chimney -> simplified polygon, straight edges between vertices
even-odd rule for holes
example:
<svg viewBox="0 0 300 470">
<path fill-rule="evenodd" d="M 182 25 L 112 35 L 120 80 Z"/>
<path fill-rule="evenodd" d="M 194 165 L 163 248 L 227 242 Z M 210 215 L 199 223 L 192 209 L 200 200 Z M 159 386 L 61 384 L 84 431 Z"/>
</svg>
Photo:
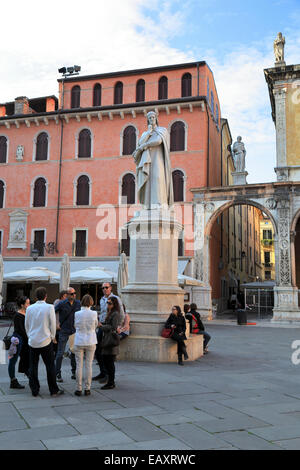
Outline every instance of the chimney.
<svg viewBox="0 0 300 470">
<path fill-rule="evenodd" d="M 32 111 L 31 110 L 29 107 L 29 102 L 27 97 L 23 96 L 15 98 L 14 114 L 28 114 Z"/>
</svg>

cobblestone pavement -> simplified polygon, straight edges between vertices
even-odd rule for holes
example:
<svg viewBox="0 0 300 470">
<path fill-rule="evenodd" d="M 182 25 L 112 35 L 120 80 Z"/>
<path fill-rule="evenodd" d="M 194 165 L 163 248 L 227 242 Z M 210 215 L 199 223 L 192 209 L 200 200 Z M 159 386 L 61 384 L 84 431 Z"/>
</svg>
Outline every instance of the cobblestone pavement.
<svg viewBox="0 0 300 470">
<path fill-rule="evenodd" d="M 293 353 L 298 357 L 296 350 L 291 347 L 294 340 L 300 340 L 300 329 L 295 327 L 284 328 L 226 325 L 213 323 L 206 326 L 212 337 L 208 354 L 194 362 L 186 362 L 184 368 L 174 364 L 161 364 L 116 362 L 116 389 L 103 391 L 98 383 L 93 383 L 91 396 L 74 397 L 75 383 L 71 378 L 69 358 L 63 360 L 63 383 L 58 385 L 65 390 L 65 395 L 51 399 L 47 386 L 44 365 L 40 363 L 41 395 L 35 398 L 31 395 L 27 380 L 22 374 L 18 379 L 27 387 L 23 390 L 10 390 L 6 364 L 0 365 L 0 449 L 78 449 L 133 450 L 271 449 L 300 449 L 300 365 L 293 365 L 291 358 Z M 94 374 L 98 372 L 97 363 L 93 363 Z M 0 338 L 4 336 L 6 329 L 1 327 Z"/>
</svg>

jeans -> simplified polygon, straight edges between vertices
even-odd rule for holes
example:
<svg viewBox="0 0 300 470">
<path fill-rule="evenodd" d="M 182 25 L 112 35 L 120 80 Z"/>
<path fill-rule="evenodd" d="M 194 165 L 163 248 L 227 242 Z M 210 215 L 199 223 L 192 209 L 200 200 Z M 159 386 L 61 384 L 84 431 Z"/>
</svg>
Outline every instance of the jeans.
<svg viewBox="0 0 300 470">
<path fill-rule="evenodd" d="M 107 371 L 108 378 L 108 382 L 106 382 L 110 385 L 113 385 L 115 381 L 115 363 L 116 355 L 103 355 L 104 364 Z"/>
<path fill-rule="evenodd" d="M 13 335 L 19 339 L 19 343 L 17 346 L 17 350 L 16 352 L 11 359 L 9 359 L 8 369 L 8 373 L 11 380 L 15 378 L 15 367 L 19 356 L 21 351 L 22 345 L 22 339 L 20 336 L 16 335 Z"/>
<path fill-rule="evenodd" d="M 181 357 L 182 359 L 182 353 L 183 355 L 185 351 L 186 353 L 186 347 L 184 341 L 184 336 L 179 335 L 178 333 L 174 332 L 172 336 L 171 335 L 171 339 L 177 342 L 177 353 L 180 359 Z"/>
<path fill-rule="evenodd" d="M 70 335 L 66 332 L 60 331 L 59 334 L 56 356 L 56 374 L 60 374 L 61 372 L 61 368 L 63 357 L 64 351 Z M 71 353 L 70 357 L 71 363 L 72 373 L 75 373 L 76 369 L 76 362 L 74 353 Z"/>
<path fill-rule="evenodd" d="M 203 339 L 204 341 L 203 345 L 204 349 L 206 348 L 211 338 L 211 336 L 205 331 L 198 333 L 202 335 L 203 335 Z"/>
<path fill-rule="evenodd" d="M 50 344 L 42 348 L 34 348 L 30 347 L 30 358 L 29 381 L 29 385 L 33 394 L 38 394 L 40 388 L 40 384 L 38 378 L 38 372 L 39 356 L 41 355 L 44 363 L 46 367 L 47 375 L 47 380 L 50 394 L 54 394 L 58 392 L 58 387 L 56 382 L 55 365 L 54 360 L 53 343 L 51 342 Z"/>
<path fill-rule="evenodd" d="M 82 380 L 83 360 L 85 354 L 85 390 L 90 390 L 91 386 L 92 376 L 92 364 L 96 347 L 96 345 L 91 345 L 87 346 L 75 346 L 74 350 L 75 354 L 76 362 L 76 370 L 77 390 L 82 392 Z"/>
</svg>

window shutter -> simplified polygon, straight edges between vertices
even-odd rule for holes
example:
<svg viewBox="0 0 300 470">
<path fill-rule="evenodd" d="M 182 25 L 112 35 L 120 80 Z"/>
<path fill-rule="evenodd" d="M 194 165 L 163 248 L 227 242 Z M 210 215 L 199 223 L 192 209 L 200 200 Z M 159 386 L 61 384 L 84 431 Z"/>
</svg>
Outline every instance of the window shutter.
<svg viewBox="0 0 300 470">
<path fill-rule="evenodd" d="M 7 138 L 4 136 L 0 136 L 0 163 L 6 163 L 7 155 Z"/>
<path fill-rule="evenodd" d="M 83 175 L 78 178 L 77 185 L 77 198 L 76 203 L 78 206 L 81 205 L 89 205 L 89 180 L 88 176 L 84 175 Z"/>
<path fill-rule="evenodd" d="M 140 102 L 145 101 L 145 81 L 142 79 L 141 79 L 137 82 L 136 91 L 136 102 Z"/>
<path fill-rule="evenodd" d="M 123 102 L 123 83 L 121 82 L 117 82 L 115 86 L 114 93 L 114 104 L 122 104 Z"/>
<path fill-rule="evenodd" d="M 136 130 L 134 126 L 129 126 L 127 127 L 126 127 L 123 133 L 123 155 L 131 155 L 134 151 L 136 147 Z"/>
<path fill-rule="evenodd" d="M 122 236 L 120 247 L 121 247 L 121 253 L 124 252 L 126 256 L 130 256 L 130 239 L 128 229 L 124 230 L 122 230 Z M 125 238 L 122 238 L 124 237 L 125 235 Z"/>
<path fill-rule="evenodd" d="M 159 85 L 158 98 L 159 100 L 168 99 L 168 81 L 167 77 L 164 76 L 159 79 Z"/>
<path fill-rule="evenodd" d="M 184 176 L 181 170 L 174 170 L 172 174 L 173 182 L 174 198 L 174 202 L 182 202 L 184 199 Z"/>
<path fill-rule="evenodd" d="M 78 158 L 90 158 L 91 156 L 91 133 L 88 129 L 84 129 L 80 132 L 79 137 L 79 141 Z"/>
<path fill-rule="evenodd" d="M 46 182 L 44 178 L 38 178 L 35 183 L 34 188 L 33 208 L 34 207 L 45 207 L 46 203 Z"/>
<path fill-rule="evenodd" d="M 124 175 L 122 182 L 122 198 L 124 198 L 124 203 L 129 204 L 134 204 L 135 202 L 135 177 L 134 175 L 129 173 L 129 174 Z"/>
<path fill-rule="evenodd" d="M 185 128 L 184 123 L 180 121 L 176 121 L 176 122 L 172 124 L 171 128 L 170 143 L 170 151 L 180 151 L 185 149 Z"/>
<path fill-rule="evenodd" d="M 182 97 L 187 97 L 192 95 L 192 77 L 190 73 L 187 73 L 182 76 Z"/>
<path fill-rule="evenodd" d="M 80 106 L 80 93 L 81 91 L 80 86 L 74 86 L 71 91 L 71 108 L 79 108 Z"/>
<path fill-rule="evenodd" d="M 39 134 L 37 138 L 36 149 L 36 161 L 38 161 L 47 160 L 48 154 L 48 136 L 46 132 L 43 132 Z"/>
<path fill-rule="evenodd" d="M 39 256 L 44 256 L 44 251 L 45 235 L 45 231 L 43 230 L 38 230 L 34 231 L 34 248 L 38 250 Z"/>
<path fill-rule="evenodd" d="M 0 209 L 3 208 L 4 204 L 4 182 L 0 180 Z"/>
<path fill-rule="evenodd" d="M 95 84 L 93 92 L 93 106 L 101 106 L 101 95 L 102 89 L 101 84 L 97 84 L 99 83 Z"/>
<path fill-rule="evenodd" d="M 75 256 L 82 256 L 80 257 L 86 256 L 86 230 L 76 230 L 75 250 Z"/>
</svg>

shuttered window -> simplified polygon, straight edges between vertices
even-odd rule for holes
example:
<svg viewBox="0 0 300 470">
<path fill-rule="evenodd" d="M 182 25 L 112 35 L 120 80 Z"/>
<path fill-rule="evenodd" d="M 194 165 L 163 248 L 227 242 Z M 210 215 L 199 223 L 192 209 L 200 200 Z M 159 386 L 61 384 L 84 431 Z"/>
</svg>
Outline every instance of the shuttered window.
<svg viewBox="0 0 300 470">
<path fill-rule="evenodd" d="M 4 136 L 0 136 L 0 163 L 6 163 L 7 159 L 7 138 Z"/>
<path fill-rule="evenodd" d="M 170 139 L 170 150 L 173 151 L 178 151 L 185 150 L 185 127 L 184 123 L 180 121 L 177 121 L 172 124 L 171 128 Z"/>
<path fill-rule="evenodd" d="M 46 181 L 45 179 L 41 177 L 36 180 L 34 186 L 33 207 L 45 207 L 46 203 Z"/>
<path fill-rule="evenodd" d="M 122 104 L 123 102 L 123 83 L 121 82 L 117 82 L 115 86 L 114 93 L 114 104 Z"/>
<path fill-rule="evenodd" d="M 86 230 L 76 230 L 75 247 L 75 251 L 74 255 L 80 257 L 86 256 L 86 237 L 87 233 Z"/>
<path fill-rule="evenodd" d="M 192 77 L 190 73 L 187 73 L 182 76 L 182 97 L 187 97 L 192 95 Z"/>
<path fill-rule="evenodd" d="M 88 177 L 89 176 L 83 175 L 78 178 L 77 183 L 77 194 L 76 203 L 78 206 L 81 205 L 89 205 L 90 195 L 90 187 L 89 183 L 90 181 Z"/>
<path fill-rule="evenodd" d="M 38 161 L 47 160 L 48 156 L 48 136 L 46 132 L 43 132 L 38 135 L 36 145 L 36 161 Z"/>
<path fill-rule="evenodd" d="M 45 231 L 43 230 L 35 230 L 34 233 L 34 249 L 37 249 L 39 254 L 37 255 L 40 256 L 44 256 L 44 252 L 45 236 Z"/>
<path fill-rule="evenodd" d="M 159 79 L 158 94 L 158 98 L 159 100 L 168 99 L 168 81 L 167 77 L 164 76 Z"/>
<path fill-rule="evenodd" d="M 136 147 L 136 130 L 134 126 L 128 126 L 124 129 L 123 136 L 123 155 L 131 155 L 134 151 Z"/>
<path fill-rule="evenodd" d="M 180 202 L 184 201 L 184 176 L 183 172 L 179 170 L 175 170 L 172 174 L 173 183 L 174 197 L 174 202 Z"/>
<path fill-rule="evenodd" d="M 80 94 L 81 90 L 79 85 L 78 87 L 77 85 L 73 87 L 71 91 L 71 108 L 79 108 L 80 106 Z"/>
<path fill-rule="evenodd" d="M 0 180 L 0 209 L 4 207 L 4 182 Z"/>
<path fill-rule="evenodd" d="M 78 149 L 78 158 L 90 158 L 91 156 L 91 133 L 89 129 L 84 129 L 80 132 L 79 136 Z"/>
<path fill-rule="evenodd" d="M 124 176 L 122 180 L 122 203 L 127 204 L 134 204 L 135 202 L 135 177 L 133 174 L 129 173 L 125 175 Z"/>
<path fill-rule="evenodd" d="M 137 82 L 136 89 L 136 102 L 140 102 L 145 101 L 145 81 L 142 79 L 141 79 Z"/>
<path fill-rule="evenodd" d="M 102 89 L 101 85 L 97 83 L 98 84 L 95 84 L 93 92 L 93 106 L 101 106 L 101 95 Z"/>
<path fill-rule="evenodd" d="M 120 250 L 121 254 L 123 252 L 127 255 L 125 256 L 130 256 L 130 239 L 128 229 L 123 229 L 122 232 L 122 237 L 120 245 Z"/>
</svg>

